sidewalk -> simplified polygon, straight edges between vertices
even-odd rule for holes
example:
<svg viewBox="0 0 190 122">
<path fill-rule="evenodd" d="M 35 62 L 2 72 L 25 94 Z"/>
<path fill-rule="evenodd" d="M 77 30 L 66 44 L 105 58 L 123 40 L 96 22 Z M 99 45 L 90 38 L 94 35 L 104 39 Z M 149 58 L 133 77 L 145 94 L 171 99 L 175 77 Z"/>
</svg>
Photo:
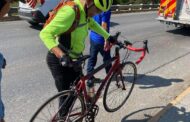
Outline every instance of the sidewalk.
<svg viewBox="0 0 190 122">
<path fill-rule="evenodd" d="M 150 120 L 147 122 L 190 122 L 190 87 L 188 88 L 179 95 L 172 101 L 163 109 L 159 112 Z"/>
</svg>

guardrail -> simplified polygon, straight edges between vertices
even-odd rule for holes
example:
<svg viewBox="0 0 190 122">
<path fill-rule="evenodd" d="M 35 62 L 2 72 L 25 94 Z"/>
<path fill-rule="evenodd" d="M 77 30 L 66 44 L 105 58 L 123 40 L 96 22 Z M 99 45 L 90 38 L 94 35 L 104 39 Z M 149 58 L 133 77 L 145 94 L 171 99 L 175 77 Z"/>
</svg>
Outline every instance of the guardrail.
<svg viewBox="0 0 190 122">
<path fill-rule="evenodd" d="M 112 5 L 111 9 L 112 13 L 121 13 L 132 12 L 149 11 L 158 10 L 159 6 L 159 4 L 131 4 L 127 5 Z M 12 7 L 9 12 L 8 15 L 9 16 L 13 16 L 18 13 L 18 7 Z"/>
<path fill-rule="evenodd" d="M 135 12 L 138 11 L 136 12 L 143 11 L 149 11 L 158 10 L 158 9 L 160 5 L 158 4 L 130 4 L 128 5 L 112 5 L 111 10 L 113 13 L 122 13 L 131 12 Z"/>
</svg>

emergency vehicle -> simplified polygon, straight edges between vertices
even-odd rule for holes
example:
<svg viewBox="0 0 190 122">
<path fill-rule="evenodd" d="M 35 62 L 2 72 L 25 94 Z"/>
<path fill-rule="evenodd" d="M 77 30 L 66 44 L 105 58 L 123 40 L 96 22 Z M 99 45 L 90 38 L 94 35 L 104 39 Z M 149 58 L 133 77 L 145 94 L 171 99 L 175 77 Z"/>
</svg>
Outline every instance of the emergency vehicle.
<svg viewBox="0 0 190 122">
<path fill-rule="evenodd" d="M 18 14 L 20 18 L 26 20 L 32 25 L 38 25 L 40 23 L 45 23 L 46 19 L 50 16 L 49 15 L 48 13 L 61 1 L 59 0 L 45 0 L 44 4 L 42 5 L 36 6 L 35 8 L 31 8 L 26 2 L 19 2 L 19 7 Z"/>
<path fill-rule="evenodd" d="M 160 6 L 158 12 L 158 16 L 157 20 L 161 21 L 159 22 L 164 22 L 166 24 L 173 24 L 177 27 L 189 27 L 190 25 L 190 0 L 160 0 Z"/>
</svg>

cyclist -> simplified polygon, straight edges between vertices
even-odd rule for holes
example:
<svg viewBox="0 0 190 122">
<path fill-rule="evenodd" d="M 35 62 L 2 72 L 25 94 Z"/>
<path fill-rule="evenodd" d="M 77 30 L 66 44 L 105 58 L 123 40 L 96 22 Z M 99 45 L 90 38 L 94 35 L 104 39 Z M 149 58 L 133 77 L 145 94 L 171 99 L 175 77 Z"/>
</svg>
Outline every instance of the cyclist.
<svg viewBox="0 0 190 122">
<path fill-rule="evenodd" d="M 69 89 L 72 82 L 74 82 L 78 78 L 82 71 L 81 67 L 80 70 L 75 70 L 75 68 L 69 66 L 71 60 L 75 58 L 77 58 L 81 56 L 83 51 L 85 48 L 85 38 L 87 37 L 88 33 L 88 29 L 90 29 L 96 32 L 105 38 L 105 40 L 109 40 L 111 42 L 113 40 L 112 36 L 103 29 L 99 24 L 94 21 L 92 17 L 97 14 L 101 13 L 102 11 L 106 11 L 110 9 L 111 6 L 113 1 L 111 0 L 74 0 L 75 4 L 78 6 L 80 13 L 79 25 L 72 32 L 66 33 L 72 26 L 76 18 L 76 12 L 71 6 L 67 5 L 65 5 L 59 9 L 54 17 L 43 29 L 40 33 L 40 37 L 43 42 L 45 45 L 49 50 L 49 51 L 46 58 L 47 64 L 52 74 L 55 81 L 56 89 L 57 87 L 58 92 Z M 59 116 L 64 117 L 64 116 L 68 110 L 61 109 L 59 112 Z M 63 102 L 65 98 L 61 97 L 59 103 L 61 107 Z M 69 50 L 69 55 L 66 55 L 65 51 L 63 50 Z M 106 41 L 106 45 L 108 45 L 109 41 Z"/>
<path fill-rule="evenodd" d="M 72 32 L 68 33 L 64 33 L 69 30 L 73 23 L 75 19 L 75 14 L 76 14 L 74 10 L 71 6 L 67 6 L 67 5 L 60 8 L 55 16 L 49 24 L 43 28 L 41 32 L 40 33 L 40 37 L 43 42 L 45 45 L 49 50 L 46 60 L 49 68 L 52 74 L 55 81 L 56 89 L 57 87 L 58 92 L 65 90 L 67 90 L 70 88 L 70 84 L 79 76 L 82 70 L 78 71 L 75 71 L 73 67 L 69 67 L 70 60 L 79 57 L 82 53 L 85 47 L 85 38 L 87 37 L 88 33 L 88 29 L 90 29 L 96 32 L 105 38 L 105 40 L 114 41 L 110 35 L 110 34 L 105 31 L 101 26 L 92 19 L 92 15 L 93 16 L 102 12 L 102 11 L 106 11 L 110 9 L 111 6 L 113 1 L 111 0 L 74 0 L 75 4 L 79 7 L 80 13 L 80 18 L 78 27 L 73 30 Z M 69 50 L 70 50 L 69 56 L 66 55 L 64 50 L 65 48 Z M 110 42 L 106 41 L 106 45 Z"/>
</svg>

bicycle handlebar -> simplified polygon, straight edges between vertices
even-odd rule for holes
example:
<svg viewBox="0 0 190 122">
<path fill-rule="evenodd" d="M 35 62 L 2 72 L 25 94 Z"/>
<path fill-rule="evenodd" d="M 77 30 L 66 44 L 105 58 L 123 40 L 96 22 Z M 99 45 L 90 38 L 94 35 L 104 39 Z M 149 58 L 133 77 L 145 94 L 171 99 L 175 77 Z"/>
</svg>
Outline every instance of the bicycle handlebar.
<svg viewBox="0 0 190 122">
<path fill-rule="evenodd" d="M 125 40 L 124 43 L 118 41 L 117 39 L 120 33 L 121 32 L 117 32 L 115 36 L 113 37 L 117 40 L 115 41 L 117 42 L 113 43 L 117 45 L 121 48 L 119 49 L 124 48 L 124 49 L 127 48 L 129 50 L 136 52 L 142 52 L 141 56 L 139 58 L 135 63 L 138 64 L 143 60 L 146 54 L 146 52 L 149 53 L 148 44 L 148 40 L 143 41 L 143 45 L 144 44 L 142 48 L 137 48 L 133 47 L 131 42 Z"/>
<path fill-rule="evenodd" d="M 148 40 L 143 41 L 143 48 L 136 48 L 131 45 L 134 45 L 130 42 L 125 40 L 124 43 L 118 41 L 117 39 L 120 34 L 120 32 L 117 32 L 114 37 L 116 40 L 116 42 L 114 44 L 119 46 L 120 50 L 122 48 L 126 49 L 127 48 L 129 50 L 136 52 L 142 52 L 141 56 L 139 58 L 135 63 L 138 64 L 143 60 L 146 54 L 146 52 L 149 53 L 148 44 Z M 89 55 L 85 55 L 81 57 L 80 57 L 74 61 L 71 62 L 71 66 L 76 66 L 82 64 L 82 62 L 83 62 L 91 56 Z M 67 55 L 69 52 L 70 51 L 66 51 Z M 111 45 L 109 48 L 110 48 L 113 46 Z"/>
</svg>

